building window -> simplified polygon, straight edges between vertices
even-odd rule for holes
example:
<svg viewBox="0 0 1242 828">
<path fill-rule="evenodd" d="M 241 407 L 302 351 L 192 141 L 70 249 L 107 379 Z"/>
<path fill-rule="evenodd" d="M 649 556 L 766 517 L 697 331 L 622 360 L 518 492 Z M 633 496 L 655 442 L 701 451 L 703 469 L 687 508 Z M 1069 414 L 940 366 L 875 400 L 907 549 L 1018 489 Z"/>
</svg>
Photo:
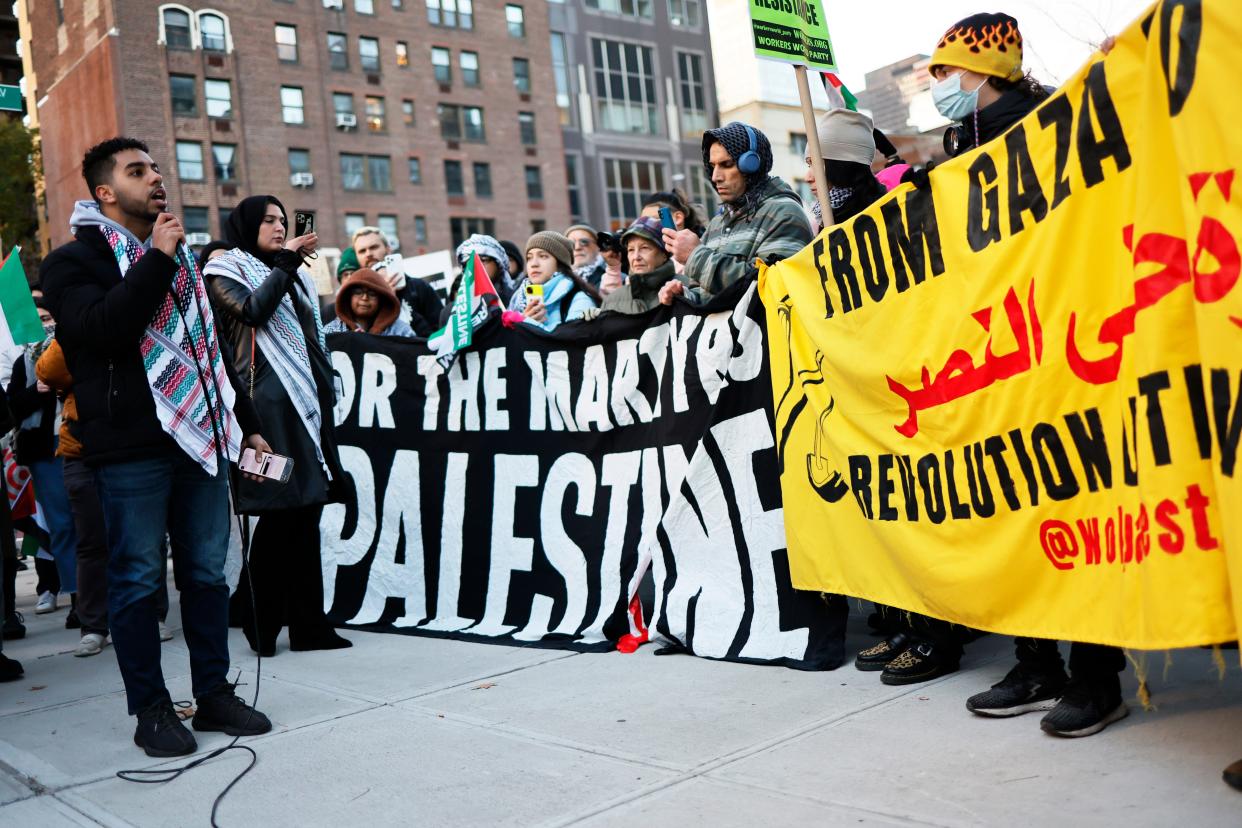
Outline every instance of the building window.
<svg viewBox="0 0 1242 828">
<path fill-rule="evenodd" d="M 495 220 L 491 218 L 465 217 L 450 217 L 450 226 L 453 248 L 455 249 L 467 238 L 474 233 L 495 237 Z"/>
<path fill-rule="evenodd" d="M 170 75 L 170 85 L 173 116 L 190 117 L 197 116 L 196 78 L 192 76 L 176 75 Z"/>
<path fill-rule="evenodd" d="M 359 37 L 358 41 L 359 45 L 360 65 L 364 72 L 380 72 L 380 49 L 378 39 L 367 37 Z"/>
<path fill-rule="evenodd" d="M 681 26 L 696 27 L 700 25 L 700 0 L 668 0 L 668 7 L 670 24 L 674 26 Z"/>
<path fill-rule="evenodd" d="M 585 0 L 586 8 L 596 11 L 648 19 L 652 19 L 652 9 L 651 0 Z"/>
<path fill-rule="evenodd" d="M 197 142 L 176 141 L 175 148 L 178 176 L 183 181 L 201 181 L 205 179 L 202 148 L 201 144 Z"/>
<path fill-rule="evenodd" d="M 513 72 L 515 89 L 520 93 L 529 94 L 531 90 L 530 64 L 528 59 L 522 58 L 513 58 Z"/>
<path fill-rule="evenodd" d="M 416 244 L 426 245 L 428 242 L 426 217 L 422 215 L 416 215 L 414 218 L 415 238 Z"/>
<path fill-rule="evenodd" d="M 340 157 L 340 165 L 343 189 L 351 191 L 366 191 L 387 192 L 391 190 L 390 171 L 390 158 L 386 156 L 370 156 L 342 153 Z"/>
<path fill-rule="evenodd" d="M 428 20 L 432 25 L 469 30 L 473 29 L 472 0 L 426 0 Z"/>
<path fill-rule="evenodd" d="M 209 211 L 207 207 L 199 207 L 185 206 L 182 211 L 182 219 L 183 227 L 187 235 L 196 234 L 205 234 L 210 236 Z"/>
<path fill-rule="evenodd" d="M 800 132 L 789 132 L 789 152 L 797 159 L 802 159 L 806 157 L 807 153 L 807 137 L 806 133 Z"/>
<path fill-rule="evenodd" d="M 341 153 L 340 158 L 340 168 L 343 188 L 348 191 L 360 191 L 366 189 L 365 166 L 365 159 L 362 155 Z"/>
<path fill-rule="evenodd" d="M 486 141 L 483 111 L 480 107 L 459 106 L 452 104 L 439 104 L 437 110 L 441 128 L 441 135 L 446 140 L 455 141 L 462 140 L 476 142 Z"/>
<path fill-rule="evenodd" d="M 651 47 L 594 38 L 592 42 L 598 121 L 601 129 L 612 131 L 658 134 L 657 113 L 652 51 Z"/>
<path fill-rule="evenodd" d="M 470 51 L 462 51 L 459 55 L 459 65 L 462 73 L 463 83 L 469 87 L 478 87 L 480 83 L 478 53 Z"/>
<path fill-rule="evenodd" d="M 473 171 L 475 187 L 475 195 L 480 198 L 491 198 L 493 194 L 490 167 L 489 163 L 477 162 L 473 164 Z"/>
<path fill-rule="evenodd" d="M 308 150 L 297 148 L 289 148 L 287 151 L 289 170 L 290 174 L 303 173 L 307 173 L 311 171 L 310 162 L 310 154 Z"/>
<path fill-rule="evenodd" d="M 391 192 L 391 161 L 389 156 L 367 156 L 368 180 L 369 189 L 380 192 Z"/>
<path fill-rule="evenodd" d="M 535 124 L 535 115 L 531 112 L 519 112 L 518 116 L 521 144 L 527 146 L 534 146 L 537 142 L 537 136 Z"/>
<path fill-rule="evenodd" d="M 212 144 L 212 153 L 215 177 L 218 183 L 237 181 L 235 164 L 236 146 L 229 144 Z"/>
<path fill-rule="evenodd" d="M 403 0 L 392 0 L 392 8 L 395 10 L 404 10 L 404 4 Z"/>
<path fill-rule="evenodd" d="M 693 163 L 687 166 L 686 180 L 690 197 L 693 204 L 700 205 L 705 209 L 703 215 L 710 217 L 716 213 L 716 195 L 707 172 L 701 164 Z"/>
<path fill-rule="evenodd" d="M 451 83 L 452 76 L 451 65 L 451 55 L 448 49 L 437 47 L 432 47 L 432 53 L 433 75 L 436 81 L 443 85 L 447 85 Z"/>
<path fill-rule="evenodd" d="M 298 62 L 298 51 L 296 27 L 292 25 L 278 24 L 275 27 L 275 37 L 278 59 L 283 62 Z"/>
<path fill-rule="evenodd" d="M 343 93 L 337 92 L 332 95 L 334 114 L 339 116 L 342 115 L 355 115 L 353 94 L 349 93 Z"/>
<path fill-rule="evenodd" d="M 356 13 L 362 14 L 373 15 L 374 13 L 374 9 L 373 0 L 354 0 L 354 6 Z"/>
<path fill-rule="evenodd" d="M 707 127 L 707 115 L 703 73 L 703 59 L 701 55 L 678 51 L 677 55 L 681 126 L 683 134 L 690 136 L 701 134 Z"/>
<path fill-rule="evenodd" d="M 367 96 L 365 100 L 365 109 L 368 128 L 371 132 L 382 132 L 386 131 L 386 110 L 384 98 L 379 96 Z"/>
<path fill-rule="evenodd" d="M 192 38 L 191 16 L 187 11 L 174 8 L 167 8 L 162 11 L 161 18 L 164 44 L 171 49 L 183 49 L 188 50 L 193 47 Z"/>
<path fill-rule="evenodd" d="M 453 196 L 464 196 L 464 186 L 462 164 L 459 160 L 444 160 L 444 167 L 445 189 L 448 195 Z"/>
<path fill-rule="evenodd" d="M 569 64 L 565 36 L 559 32 L 550 32 L 551 42 L 552 60 L 556 91 L 556 103 L 560 112 L 560 125 L 565 126 L 571 126 L 573 121 L 572 116 L 571 89 Z"/>
<path fill-rule="evenodd" d="M 525 38 L 525 32 L 524 11 L 522 6 L 514 4 L 506 4 L 505 11 L 508 33 L 510 37 L 521 39 Z"/>
<path fill-rule="evenodd" d="M 609 224 L 611 231 L 623 228 L 640 213 L 642 199 L 650 193 L 665 189 L 663 185 L 664 177 L 663 165 L 653 162 L 619 159 L 604 159 Z"/>
<path fill-rule="evenodd" d="M 402 99 L 402 110 L 403 122 L 406 127 L 414 127 L 416 122 L 414 101 L 411 99 Z"/>
<path fill-rule="evenodd" d="M 200 14 L 198 20 L 200 39 L 203 50 L 214 52 L 226 52 L 228 44 L 225 21 L 221 16 L 214 14 Z"/>
<path fill-rule="evenodd" d="M 330 68 L 336 70 L 347 70 L 349 66 L 347 44 L 347 37 L 344 33 L 327 32 L 327 43 Z"/>
<path fill-rule="evenodd" d="M 301 87 L 287 86 L 282 86 L 280 96 L 283 122 L 287 124 L 301 124 L 305 122 L 303 91 Z"/>
<path fill-rule="evenodd" d="M 422 185 L 421 160 L 417 157 L 410 157 L 408 160 L 408 179 L 411 184 Z"/>
<path fill-rule="evenodd" d="M 227 118 L 232 116 L 231 93 L 231 85 L 228 80 L 210 79 L 205 79 L 204 86 L 207 116 L 213 118 Z"/>
<path fill-rule="evenodd" d="M 410 63 L 408 43 L 404 41 L 397 41 L 395 47 L 396 60 L 398 68 L 408 68 Z"/>
<path fill-rule="evenodd" d="M 529 201 L 543 201 L 543 189 L 542 185 L 541 172 L 539 166 L 525 166 L 525 180 L 527 197 Z"/>
<path fill-rule="evenodd" d="M 381 214 L 377 216 L 377 226 L 386 238 L 392 251 L 396 251 L 400 249 L 398 218 L 394 215 Z"/>
<path fill-rule="evenodd" d="M 581 207 L 581 195 L 578 172 L 578 158 L 569 154 L 566 158 L 566 171 L 567 187 L 571 221 L 580 221 L 583 215 Z"/>
<path fill-rule="evenodd" d="M 353 233 L 367 225 L 365 214 L 353 213 L 346 213 L 344 217 L 344 226 L 346 239 L 352 238 Z"/>
</svg>

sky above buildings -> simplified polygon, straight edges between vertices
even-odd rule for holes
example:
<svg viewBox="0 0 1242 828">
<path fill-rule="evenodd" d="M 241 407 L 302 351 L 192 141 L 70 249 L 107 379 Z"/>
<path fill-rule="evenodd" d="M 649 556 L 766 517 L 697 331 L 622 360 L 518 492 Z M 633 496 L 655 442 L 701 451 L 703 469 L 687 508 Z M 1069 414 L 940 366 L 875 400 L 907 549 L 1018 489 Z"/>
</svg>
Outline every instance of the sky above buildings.
<svg viewBox="0 0 1242 828">
<path fill-rule="evenodd" d="M 1056 86 L 1067 80 L 1107 35 L 1120 32 L 1152 3 L 1148 0 L 1002 0 L 891 0 L 887 3 L 861 2 L 854 0 L 824 0 L 825 14 L 837 54 L 840 76 L 851 89 L 863 89 L 865 73 L 917 53 L 930 54 L 941 34 L 957 21 L 979 11 L 1002 11 L 1015 17 L 1024 36 L 1024 65 L 1042 82 Z"/>
</svg>

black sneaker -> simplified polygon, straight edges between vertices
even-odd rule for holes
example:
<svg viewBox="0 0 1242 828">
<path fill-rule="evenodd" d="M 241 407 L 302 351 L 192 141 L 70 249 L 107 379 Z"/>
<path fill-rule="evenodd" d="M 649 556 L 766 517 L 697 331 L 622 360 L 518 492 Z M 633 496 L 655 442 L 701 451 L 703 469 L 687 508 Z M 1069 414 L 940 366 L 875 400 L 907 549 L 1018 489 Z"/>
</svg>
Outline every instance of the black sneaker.
<svg viewBox="0 0 1242 828">
<path fill-rule="evenodd" d="M 1242 791 L 1242 759 L 1225 768 L 1222 777 L 1226 784 L 1239 791 Z"/>
<path fill-rule="evenodd" d="M 1041 720 L 1041 729 L 1048 734 L 1064 737 L 1083 737 L 1099 732 L 1112 723 L 1126 717 L 1130 711 L 1121 697 L 1119 676 L 1115 674 L 1090 680 L 1074 677 L 1069 680 L 1058 704 Z"/>
<path fill-rule="evenodd" d="M 65 629 L 80 629 L 82 626 L 75 609 L 71 608 L 66 617 L 65 624 Z"/>
<path fill-rule="evenodd" d="M 20 612 L 14 611 L 5 618 L 2 629 L 2 636 L 3 640 L 16 640 L 24 638 L 26 634 L 26 628 L 24 624 L 24 617 Z"/>
<path fill-rule="evenodd" d="M 138 723 L 134 737 L 135 744 L 142 748 L 149 757 L 173 757 L 191 754 L 198 748 L 194 737 L 177 716 L 170 701 L 165 699 L 152 705 L 138 713 Z"/>
<path fill-rule="evenodd" d="M 861 671 L 881 671 L 895 658 L 910 646 L 912 640 L 904 633 L 897 633 L 869 648 L 863 650 L 858 653 L 855 660 L 855 668 Z"/>
<path fill-rule="evenodd" d="M 961 653 L 948 654 L 942 647 L 938 647 L 929 642 L 918 642 L 909 647 L 894 658 L 885 666 L 881 675 L 881 682 L 887 685 L 906 685 L 924 682 L 958 671 Z"/>
<path fill-rule="evenodd" d="M 222 732 L 231 736 L 250 736 L 269 732 L 272 728 L 271 722 L 265 715 L 251 707 L 235 694 L 233 685 L 227 685 L 222 688 L 197 699 L 197 710 L 192 719 L 193 728 L 197 731 L 209 731 Z"/>
<path fill-rule="evenodd" d="M 1006 717 L 1024 714 L 1029 712 L 1050 710 L 1055 707 L 1068 679 L 1062 668 L 1055 671 L 1038 670 L 1019 662 L 1000 682 L 993 685 L 990 690 L 973 695 L 966 702 L 967 709 L 976 714 L 989 717 Z"/>
<path fill-rule="evenodd" d="M 23 669 L 21 665 L 18 661 L 7 657 L 0 653 L 0 682 L 14 681 L 22 677 L 23 673 Z"/>
</svg>

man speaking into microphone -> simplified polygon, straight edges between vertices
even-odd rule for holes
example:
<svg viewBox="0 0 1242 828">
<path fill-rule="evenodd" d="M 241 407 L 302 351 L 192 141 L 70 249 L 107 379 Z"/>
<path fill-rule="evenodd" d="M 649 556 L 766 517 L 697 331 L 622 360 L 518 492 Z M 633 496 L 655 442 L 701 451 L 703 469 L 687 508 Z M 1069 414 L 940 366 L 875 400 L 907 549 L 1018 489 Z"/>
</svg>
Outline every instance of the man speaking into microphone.
<svg viewBox="0 0 1242 828">
<path fill-rule="evenodd" d="M 270 731 L 271 721 L 238 698 L 227 678 L 229 663 L 227 632 L 228 587 L 223 572 L 229 536 L 228 463 L 236 461 L 243 445 L 260 453 L 270 450 L 259 434 L 258 419 L 218 343 L 210 305 L 179 219 L 170 213 L 160 171 L 143 141 L 118 136 L 89 149 L 81 167 L 92 200 L 78 201 L 70 222 L 75 240 L 54 250 L 39 269 L 46 302 L 58 321 L 57 336 L 74 379 L 84 460 L 94 469 L 108 535 L 109 622 L 130 713 L 139 719 L 133 741 L 150 756 L 164 757 L 191 754 L 197 747 L 194 737 L 176 715 L 163 679 L 156 604 L 164 536 L 170 538 L 197 709 L 193 729 L 245 736 Z"/>
</svg>

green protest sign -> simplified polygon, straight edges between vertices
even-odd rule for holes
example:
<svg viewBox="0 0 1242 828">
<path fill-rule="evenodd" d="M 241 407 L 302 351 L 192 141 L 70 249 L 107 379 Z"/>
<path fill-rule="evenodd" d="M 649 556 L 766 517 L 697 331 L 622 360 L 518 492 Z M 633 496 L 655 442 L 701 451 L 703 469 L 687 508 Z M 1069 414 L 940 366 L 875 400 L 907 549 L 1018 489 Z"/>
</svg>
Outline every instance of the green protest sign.
<svg viewBox="0 0 1242 828">
<path fill-rule="evenodd" d="M 818 71 L 836 72 L 835 57 L 823 11 L 823 0 L 749 0 L 755 51 L 758 57 L 799 64 Z"/>
</svg>

